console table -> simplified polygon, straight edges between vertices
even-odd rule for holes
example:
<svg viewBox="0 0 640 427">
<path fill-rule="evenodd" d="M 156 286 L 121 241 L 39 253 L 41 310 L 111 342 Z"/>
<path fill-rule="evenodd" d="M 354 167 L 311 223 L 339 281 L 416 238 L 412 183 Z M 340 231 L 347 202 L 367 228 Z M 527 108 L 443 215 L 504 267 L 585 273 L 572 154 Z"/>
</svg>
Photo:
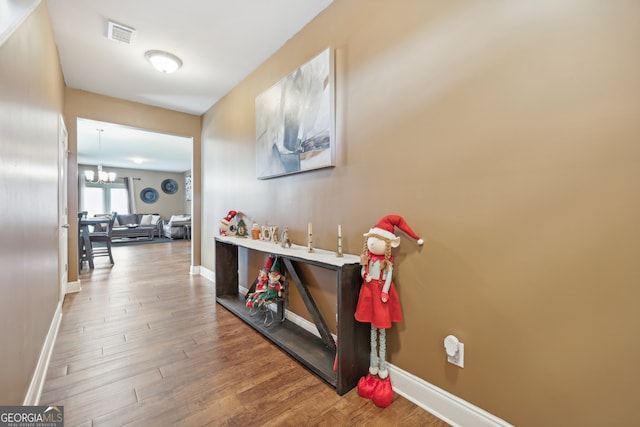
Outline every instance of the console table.
<svg viewBox="0 0 640 427">
<path fill-rule="evenodd" d="M 215 237 L 215 278 L 217 302 L 276 344 L 336 389 L 338 395 L 343 395 L 354 387 L 361 376 L 366 374 L 369 364 L 369 324 L 357 322 L 354 317 L 361 282 L 359 256 L 346 254 L 342 257 L 336 257 L 334 252 L 316 249 L 310 254 L 305 246 L 294 245 L 290 248 L 284 248 L 279 245 L 264 241 L 223 236 Z M 251 316 L 245 304 L 245 296 L 239 293 L 238 282 L 238 247 L 280 256 L 287 270 L 287 279 L 295 284 L 320 334 L 320 338 L 288 320 L 265 327 L 261 320 Z M 326 323 L 296 266 L 298 264 L 307 264 L 335 271 L 337 292 L 337 344 L 329 332 Z M 333 370 L 335 360 L 337 364 L 337 371 Z"/>
</svg>

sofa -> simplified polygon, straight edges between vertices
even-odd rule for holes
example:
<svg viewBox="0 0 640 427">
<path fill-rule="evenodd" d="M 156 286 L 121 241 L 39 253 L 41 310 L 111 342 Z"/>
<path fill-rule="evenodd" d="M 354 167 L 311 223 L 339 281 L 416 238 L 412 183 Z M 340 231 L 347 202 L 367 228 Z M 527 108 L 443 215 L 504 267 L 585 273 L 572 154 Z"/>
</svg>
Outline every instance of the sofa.
<svg viewBox="0 0 640 427">
<path fill-rule="evenodd" d="M 127 225 L 135 224 L 142 228 L 153 227 L 152 237 L 162 237 L 162 221 L 160 215 L 156 213 L 150 214 L 118 214 L 116 218 L 112 235 L 112 238 L 117 238 L 131 232 L 131 229 L 128 229 Z"/>
<path fill-rule="evenodd" d="M 150 238 L 162 236 L 162 221 L 159 214 L 117 214 L 112 230 L 112 239 L 117 239 L 139 237 L 148 237 Z M 101 216 L 112 216 L 108 214 L 96 215 L 96 217 Z M 102 231 L 98 225 L 94 231 Z"/>
<path fill-rule="evenodd" d="M 172 215 L 168 221 L 163 221 L 162 230 L 164 236 L 173 239 L 191 239 L 191 215 L 185 214 L 183 215 Z"/>
</svg>

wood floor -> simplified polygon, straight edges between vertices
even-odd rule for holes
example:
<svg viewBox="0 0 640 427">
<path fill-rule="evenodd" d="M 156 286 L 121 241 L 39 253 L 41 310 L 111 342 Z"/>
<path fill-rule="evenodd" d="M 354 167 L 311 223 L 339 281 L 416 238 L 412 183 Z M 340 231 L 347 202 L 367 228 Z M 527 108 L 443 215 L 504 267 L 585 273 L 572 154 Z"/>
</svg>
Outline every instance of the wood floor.
<svg viewBox="0 0 640 427">
<path fill-rule="evenodd" d="M 341 397 L 327 384 L 216 303 L 213 284 L 202 277 L 189 275 L 190 242 L 177 241 L 169 243 L 113 247 L 115 266 L 111 267 L 107 258 L 97 258 L 94 271 L 84 270 L 81 276 L 82 292 L 65 296 L 62 321 L 39 404 L 64 405 L 65 426 L 301 426 L 426 426 L 443 427 L 449 425 L 398 395 L 389 408 L 379 409 L 369 400 L 359 397 L 354 389 Z"/>
</svg>

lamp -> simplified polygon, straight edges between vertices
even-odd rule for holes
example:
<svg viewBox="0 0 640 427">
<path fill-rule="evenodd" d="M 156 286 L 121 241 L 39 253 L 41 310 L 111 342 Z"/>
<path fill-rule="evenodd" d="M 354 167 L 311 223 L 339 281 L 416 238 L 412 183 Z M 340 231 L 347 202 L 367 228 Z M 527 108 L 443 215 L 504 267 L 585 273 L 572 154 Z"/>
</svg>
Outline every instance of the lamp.
<svg viewBox="0 0 640 427">
<path fill-rule="evenodd" d="M 92 183 L 97 183 L 102 184 L 112 182 L 114 182 L 116 178 L 116 173 L 103 171 L 101 161 L 97 167 L 97 180 L 93 181 L 96 177 L 96 173 L 92 170 L 85 170 L 84 174 L 86 180 Z M 101 133 L 105 130 L 97 128 L 98 133 L 99 151 L 100 161 L 102 156 L 101 153 Z"/>
<path fill-rule="evenodd" d="M 183 64 L 180 58 L 168 52 L 160 50 L 150 50 L 145 53 L 145 57 L 151 64 L 155 69 L 163 73 L 170 74 L 178 70 Z"/>
</svg>

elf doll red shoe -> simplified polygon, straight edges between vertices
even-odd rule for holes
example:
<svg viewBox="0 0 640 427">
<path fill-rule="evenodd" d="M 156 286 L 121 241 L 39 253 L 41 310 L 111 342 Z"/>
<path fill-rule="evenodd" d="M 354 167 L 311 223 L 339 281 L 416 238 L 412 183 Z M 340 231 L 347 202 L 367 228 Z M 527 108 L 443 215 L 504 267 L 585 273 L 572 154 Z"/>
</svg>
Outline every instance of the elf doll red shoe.
<svg viewBox="0 0 640 427">
<path fill-rule="evenodd" d="M 361 261 L 361 275 L 363 279 L 355 314 L 356 321 L 371 323 L 370 345 L 371 345 L 369 373 L 360 379 L 357 389 L 360 396 L 367 398 L 371 398 L 376 405 L 383 408 L 389 406 L 393 399 L 393 391 L 386 361 L 386 330 L 394 323 L 402 322 L 402 315 L 400 303 L 395 285 L 392 280 L 393 262 L 390 250 L 399 246 L 401 238 L 394 234 L 394 226 L 416 240 L 419 246 L 424 243 L 408 225 L 400 215 L 387 215 L 365 234 L 365 241 Z"/>
</svg>

